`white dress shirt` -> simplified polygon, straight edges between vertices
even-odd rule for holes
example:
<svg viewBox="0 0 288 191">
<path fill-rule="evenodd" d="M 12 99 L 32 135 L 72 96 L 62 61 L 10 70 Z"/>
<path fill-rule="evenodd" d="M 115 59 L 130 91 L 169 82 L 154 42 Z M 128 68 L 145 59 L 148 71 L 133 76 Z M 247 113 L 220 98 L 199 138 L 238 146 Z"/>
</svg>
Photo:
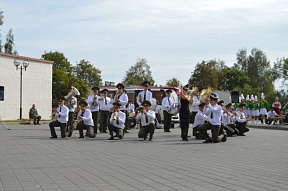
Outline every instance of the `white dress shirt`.
<svg viewBox="0 0 288 191">
<path fill-rule="evenodd" d="M 200 102 L 197 96 L 193 96 L 193 101 L 192 105 L 190 109 L 190 113 L 193 112 L 198 112 L 199 111 L 198 106 L 200 103 Z"/>
<path fill-rule="evenodd" d="M 139 112 L 136 117 L 137 120 L 141 120 L 142 127 L 143 126 L 147 126 L 151 123 L 154 123 L 155 117 L 155 112 L 151 110 L 150 110 L 147 112 L 148 122 L 146 122 L 146 118 L 145 114 L 142 114 Z"/>
<path fill-rule="evenodd" d="M 112 99 L 109 97 L 104 97 L 103 95 L 103 101 L 101 98 L 101 101 L 98 97 L 97 102 L 99 106 L 99 109 L 102 110 L 106 111 L 110 111 L 111 108 L 113 108 L 113 99 Z M 105 100 L 106 98 L 106 102 L 105 104 Z"/>
<path fill-rule="evenodd" d="M 228 113 L 223 113 L 222 116 L 222 122 L 227 125 L 232 124 L 232 117 L 231 119 L 232 115 L 231 113 L 227 114 Z"/>
<path fill-rule="evenodd" d="M 117 124 L 117 120 L 112 120 L 114 119 L 113 117 L 113 113 L 110 118 L 110 123 L 114 126 L 118 128 L 124 129 L 125 125 L 126 115 L 124 112 L 120 111 L 117 115 L 119 116 L 118 120 L 119 124 Z"/>
<path fill-rule="evenodd" d="M 239 116 L 236 117 L 236 121 L 242 123 L 247 122 L 246 117 L 244 113 L 245 112 L 241 112 L 239 111 L 237 112 Z"/>
<path fill-rule="evenodd" d="M 203 123 L 206 121 L 208 121 L 208 116 L 203 113 L 204 112 L 198 111 L 198 113 L 196 114 L 193 126 L 193 128 L 199 125 L 205 124 Z"/>
<path fill-rule="evenodd" d="M 267 119 L 271 118 L 275 118 L 276 115 L 277 117 L 277 113 L 274 111 L 269 111 L 267 114 Z"/>
<path fill-rule="evenodd" d="M 127 107 L 128 113 L 130 113 L 135 110 L 135 108 L 134 104 L 128 105 L 128 109 Z"/>
<path fill-rule="evenodd" d="M 170 97 L 164 97 L 162 101 L 162 110 L 165 111 L 163 110 L 167 111 L 170 107 L 175 106 L 175 104 L 174 100 Z"/>
<path fill-rule="evenodd" d="M 89 108 L 91 112 L 98 111 L 99 111 L 99 106 L 97 102 L 98 98 L 98 95 L 97 98 L 94 100 L 95 95 L 94 97 L 94 95 L 90 95 L 87 100 L 87 102 L 89 106 Z M 93 103 L 93 108 L 92 106 Z"/>
<path fill-rule="evenodd" d="M 55 118 L 57 118 L 57 121 L 61 123 L 67 123 L 68 119 L 69 111 L 69 109 L 64 105 L 60 106 L 56 109 L 60 112 L 55 114 Z"/>
<path fill-rule="evenodd" d="M 118 98 L 118 94 L 117 97 L 119 100 L 120 100 L 119 103 L 121 104 L 120 109 L 121 110 L 125 110 L 126 106 L 128 102 L 128 98 L 127 94 L 123 93 L 122 93 L 119 98 Z"/>
<path fill-rule="evenodd" d="M 152 92 L 151 92 L 147 90 L 147 91 L 144 91 L 139 92 L 137 100 L 137 104 L 140 106 L 143 106 L 141 105 L 144 100 L 144 98 L 145 92 L 146 92 L 146 99 L 145 100 L 149 101 L 152 105 Z M 140 103 L 139 99 L 140 95 L 141 93 L 141 98 L 142 102 Z"/>
<path fill-rule="evenodd" d="M 221 117 L 222 111 L 222 107 L 216 104 L 213 107 L 209 102 L 208 107 L 204 107 L 204 113 L 208 113 L 209 115 L 208 122 L 209 122 L 213 125 L 220 125 L 221 123 Z M 213 118 L 211 117 L 213 116 Z M 212 114 L 213 112 L 213 115 Z"/>
<path fill-rule="evenodd" d="M 94 123 L 92 118 L 92 114 L 90 110 L 88 109 L 84 110 L 86 111 L 81 111 L 80 114 L 80 116 L 84 117 L 80 120 L 78 121 L 83 121 L 84 125 L 89 126 L 94 126 Z"/>
</svg>

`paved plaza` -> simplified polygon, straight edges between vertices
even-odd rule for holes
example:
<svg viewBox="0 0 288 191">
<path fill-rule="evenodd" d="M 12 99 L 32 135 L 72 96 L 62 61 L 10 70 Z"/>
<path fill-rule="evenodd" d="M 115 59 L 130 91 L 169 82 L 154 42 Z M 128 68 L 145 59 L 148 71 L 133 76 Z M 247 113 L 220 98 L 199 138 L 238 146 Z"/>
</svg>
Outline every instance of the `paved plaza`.
<svg viewBox="0 0 288 191">
<path fill-rule="evenodd" d="M 71 138 L 60 139 L 60 131 L 57 127 L 58 139 L 49 139 L 50 131 L 47 123 L 39 126 L 29 125 L 21 125 L 17 123 L 6 123 L 11 130 L 6 130 L 1 124 L 0 129 L 0 190 L 11 191 L 25 190 L 30 191 L 43 190 L 47 191 L 68 190 L 103 190 L 107 191 L 120 190 L 126 191 L 131 190 L 167 190 L 226 191 L 231 190 L 235 191 L 256 190 L 263 191 L 267 190 L 288 191 L 288 131 L 268 129 L 258 128 L 251 128 L 245 137 L 236 137 L 228 138 L 227 142 L 215 144 L 203 144 L 201 140 L 190 138 L 188 142 L 183 142 L 180 137 L 180 129 L 176 128 L 170 133 L 165 133 L 161 130 L 156 130 L 153 141 L 149 142 L 137 138 L 138 128 L 125 135 L 123 140 L 108 141 L 109 134 L 99 133 L 95 139 L 86 138 L 79 140 L 79 134 L 76 130 Z"/>
</svg>

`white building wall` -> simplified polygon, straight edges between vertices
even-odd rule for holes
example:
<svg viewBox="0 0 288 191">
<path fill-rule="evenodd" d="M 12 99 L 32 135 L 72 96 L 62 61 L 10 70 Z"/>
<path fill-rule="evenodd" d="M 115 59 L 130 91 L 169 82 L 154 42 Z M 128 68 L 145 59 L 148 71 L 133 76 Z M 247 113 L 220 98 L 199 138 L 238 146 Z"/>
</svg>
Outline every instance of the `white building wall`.
<svg viewBox="0 0 288 191">
<path fill-rule="evenodd" d="M 33 104 L 35 104 L 39 114 L 42 116 L 42 119 L 49 119 L 51 114 L 52 106 L 52 62 L 48 62 L 43 60 L 31 59 L 24 57 L 0 53 L 0 86 L 4 86 L 4 101 L 0 101 L 0 115 L 3 120 L 14 120 L 20 118 L 20 67 L 17 71 L 13 63 L 15 58 L 18 58 L 22 63 L 25 59 L 29 61 L 29 65 L 26 70 L 22 69 L 22 81 L 22 119 L 29 119 L 29 111 Z"/>
</svg>

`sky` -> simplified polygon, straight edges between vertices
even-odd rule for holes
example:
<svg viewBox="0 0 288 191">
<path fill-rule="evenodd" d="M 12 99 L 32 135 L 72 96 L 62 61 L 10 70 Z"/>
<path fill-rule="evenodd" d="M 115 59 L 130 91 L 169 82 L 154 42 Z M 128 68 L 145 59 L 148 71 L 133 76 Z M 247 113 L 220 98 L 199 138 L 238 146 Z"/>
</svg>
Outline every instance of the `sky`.
<svg viewBox="0 0 288 191">
<path fill-rule="evenodd" d="M 14 36 L 15 47 L 19 55 L 35 58 L 39 58 L 46 52 L 61 51 L 73 66 L 82 59 L 87 60 L 97 68 L 101 69 L 101 76 L 103 80 L 117 83 L 122 81 L 128 69 L 136 63 L 139 58 L 146 58 L 154 79 L 157 85 L 165 85 L 166 81 L 175 77 L 183 84 L 187 83 L 198 62 L 215 59 L 225 61 L 227 66 L 232 66 L 236 61 L 236 54 L 239 49 L 246 49 L 249 53 L 253 47 L 264 51 L 271 65 L 279 58 L 288 57 L 288 0 L 282 0 L 158 0 L 60 0 L 0 0 L 0 8 L 4 13 L 4 24 L 1 28 L 2 42 L 5 42 L 7 32 L 12 28 Z M 280 88 L 279 80 L 274 86 Z"/>
</svg>

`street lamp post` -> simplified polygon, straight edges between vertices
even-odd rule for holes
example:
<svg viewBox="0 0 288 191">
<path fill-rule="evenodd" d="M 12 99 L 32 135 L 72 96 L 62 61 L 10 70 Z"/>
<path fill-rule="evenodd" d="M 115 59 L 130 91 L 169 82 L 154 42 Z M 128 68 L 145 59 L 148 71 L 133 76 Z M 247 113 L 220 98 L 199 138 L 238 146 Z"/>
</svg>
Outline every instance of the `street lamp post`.
<svg viewBox="0 0 288 191">
<path fill-rule="evenodd" d="M 25 72 L 27 67 L 28 67 L 29 63 L 27 60 L 24 60 L 22 63 L 21 67 L 20 68 L 20 119 L 22 119 L 22 70 L 25 69 Z M 15 59 L 14 62 L 15 67 L 16 65 L 16 70 L 18 70 L 18 65 L 19 67 L 21 63 L 19 59 Z"/>
</svg>

